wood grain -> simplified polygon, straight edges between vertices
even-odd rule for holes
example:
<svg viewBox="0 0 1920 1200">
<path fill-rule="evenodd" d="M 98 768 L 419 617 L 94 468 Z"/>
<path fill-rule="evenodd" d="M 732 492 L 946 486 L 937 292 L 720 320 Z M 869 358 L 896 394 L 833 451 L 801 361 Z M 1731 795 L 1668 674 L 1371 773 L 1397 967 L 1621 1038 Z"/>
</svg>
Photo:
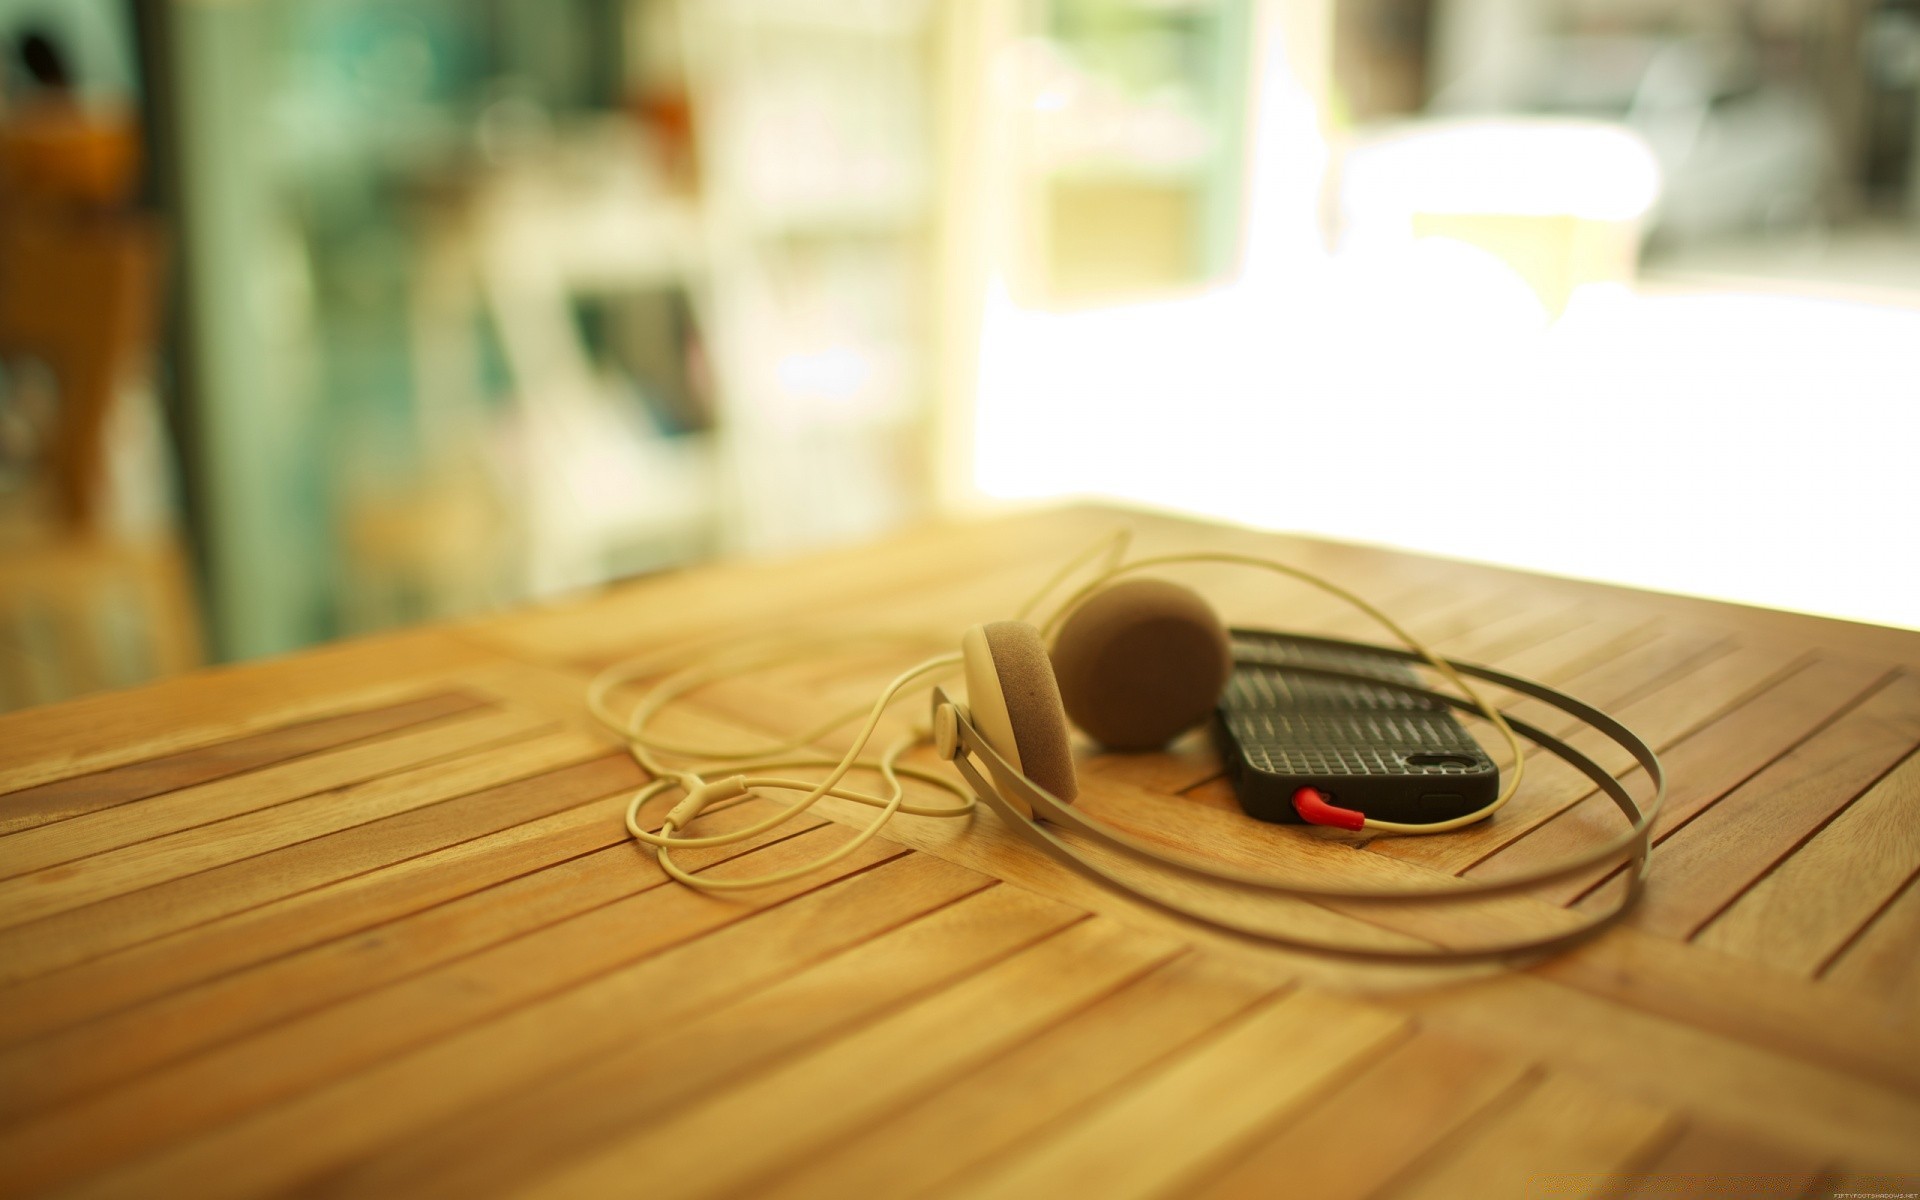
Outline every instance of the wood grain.
<svg viewBox="0 0 1920 1200">
<path fill-rule="evenodd" d="M 1194 1194 L 1216 1200 L 1266 1198 L 1281 1193 L 1333 1197 L 1361 1197 L 1373 1194 L 1479 1118 L 1488 1107 L 1502 1104 L 1515 1089 L 1533 1086 L 1527 1065 L 1464 1042 L 1423 1032 L 1389 1050 L 1342 1087 L 1319 1099 L 1296 1120 L 1284 1121 L 1252 1140 L 1243 1156 L 1223 1162 L 1218 1172 L 1198 1185 Z M 1367 1153 L 1354 1153 L 1352 1140 L 1357 1130 L 1365 1130 Z"/>
<path fill-rule="evenodd" d="M 195 1144 L 193 1137 L 236 1117 L 374 1065 L 411 1046 L 434 1043 L 463 1027 L 501 1015 L 744 916 L 756 907 L 817 886 L 819 880 L 770 889 L 751 906 L 717 902 L 683 889 L 658 887 L 662 876 L 637 869 L 626 875 L 627 895 L 530 936 L 509 939 L 489 950 L 238 1041 L 0 1133 L 0 1155 L 34 1187 L 64 1181 L 83 1170 L 96 1171 L 173 1141 Z M 817 854 L 825 831 L 815 830 L 751 855 L 755 869 L 774 869 Z M 876 844 L 844 861 L 842 875 L 898 855 L 897 848 Z M 566 889 L 572 872 L 560 872 L 547 886 Z"/>
<path fill-rule="evenodd" d="M 363 782 L 383 780 L 392 773 L 532 734 L 546 722 L 534 715 L 514 712 L 481 711 L 430 723 L 428 727 L 313 756 L 250 774 L 152 797 L 130 810 L 95 813 L 13 835 L 0 842 L 0 876 L 11 878 L 123 847 L 133 846 L 296 799 Z"/>
<path fill-rule="evenodd" d="M 1405 1034 L 1404 1022 L 1375 1008 L 1296 991 L 1268 1003 L 1050 1136 L 1045 1142 L 996 1159 L 986 1169 L 966 1176 L 957 1190 L 972 1194 L 1146 1196 L 1178 1188 L 1256 1135 L 1261 1128 L 1302 1109 Z M 1163 1136 L 1165 1128 L 1184 1126 L 1180 1139 Z M 1204 1110 L 1211 1118 L 1196 1124 L 1190 1117 Z M 1112 1153 L 1115 1146 L 1131 1147 L 1126 1156 Z"/>
<path fill-rule="evenodd" d="M 449 628 L 413 631 L 0 718 L 0 1195 L 197 1196 L 753 1195 L 1652 1196 L 1675 1178 L 1762 1195 L 1821 1194 L 1913 1179 L 1920 1114 L 1920 636 L 1156 516 L 1085 507 L 939 525 L 801 560 L 717 564 Z M 717 899 L 671 884 L 621 826 L 626 798 L 646 777 L 583 709 L 591 671 L 622 656 L 713 642 L 747 628 L 919 629 L 931 642 L 801 663 L 702 691 L 661 723 L 675 736 L 729 744 L 803 727 L 979 620 L 1009 613 L 1059 561 L 1124 521 L 1145 553 L 1208 549 L 1283 555 L 1380 601 L 1439 649 L 1545 679 L 1609 708 L 1660 747 L 1672 780 L 1647 899 L 1630 924 L 1550 961 L 1470 968 L 1372 967 L 1251 946 L 1196 929 L 1039 856 L 984 811 L 963 822 L 907 817 L 837 868 L 768 891 Z M 1078 746 L 1084 806 L 1172 852 L 1307 878 L 1408 885 L 1529 870 L 1612 834 L 1621 818 L 1584 777 L 1536 754 L 1510 813 L 1448 838 L 1369 839 L 1249 821 L 1197 735 L 1149 756 Z M 1171 877 L 1089 847 L 1139 886 L 1286 933 L 1398 946 L 1460 945 L 1576 921 L 1619 887 L 1603 870 L 1509 898 L 1425 909 L 1293 903 Z M 1177 571 L 1237 622 L 1369 638 L 1369 621 L 1322 594 L 1244 570 Z M 800 862 L 844 842 L 872 810 L 832 800 L 749 845 L 689 857 L 721 875 Z M 1529 701 L 1519 711 L 1634 776 L 1621 752 Z M 745 826 L 774 803 L 753 799 L 703 819 L 702 833 Z M 887 724 L 924 720 L 924 697 Z"/>
<path fill-rule="evenodd" d="M 364 828 L 348 837 L 374 843 L 379 866 L 117 950 L 78 965 L 27 980 L 0 992 L 0 1045 L 44 1034 L 288 953 L 454 899 L 577 856 L 625 843 L 625 832 L 619 823 L 624 794 L 597 805 L 589 800 L 634 786 L 639 773 L 625 756 L 607 757 L 464 797 L 458 823 L 434 821 L 425 838 L 414 835 L 435 813 L 416 813 Z"/>
<path fill-rule="evenodd" d="M 855 1138 L 812 1157 L 756 1186 L 767 1196 L 905 1195 L 934 1190 L 988 1159 L 1007 1154 L 1016 1146 L 1043 1140 L 1064 1123 L 1159 1069 L 1275 991 L 1274 983 L 1215 959 L 1186 954 L 1099 1001 L 1064 1024 L 1026 1042 L 965 1078 L 860 1131 Z"/>
<path fill-rule="evenodd" d="M 432 630 L 358 640 L 308 651 L 290 660 L 194 672 L 136 688 L 0 715 L 0 794 L 219 742 L 297 721 L 378 707 L 446 688 L 456 672 L 482 661 L 480 652 L 467 641 Z"/>
<path fill-rule="evenodd" d="M 333 1194 L 465 1195 L 525 1182 L 584 1150 L 606 1144 L 698 1097 L 764 1070 L 782 1057 L 830 1040 L 1000 962 L 1084 918 L 1083 913 L 1011 888 L 989 886 L 737 1000 L 634 1038 L 570 1072 L 475 1111 L 462 1112 L 405 1143 L 328 1178 L 324 1190 Z"/>
<path fill-rule="evenodd" d="M 1910 755 L 1848 806 L 1704 929 L 1696 940 L 1704 947 L 1762 962 L 1786 972 L 1811 975 L 1836 954 L 1920 871 L 1920 755 Z"/>
<path fill-rule="evenodd" d="M 446 692 L 388 706 L 295 723 L 276 729 L 23 789 L 0 796 L 0 834 L 10 833 L 239 774 L 478 707 L 483 701 L 458 692 Z"/>
<path fill-rule="evenodd" d="M 1869 691 L 1885 683 L 1885 672 L 1871 664 L 1817 661 L 1745 698 L 1701 727 L 1658 747 L 1669 778 L 1669 794 L 1652 830 L 1657 843 L 1817 731 L 1863 701 Z M 1619 829 L 1619 810 L 1586 788 L 1581 795 L 1594 797 L 1563 811 L 1559 816 L 1467 871 L 1470 876 L 1498 876 L 1560 860 Z M 1599 869 L 1550 885 L 1542 893 L 1567 903 L 1590 891 L 1611 873 Z"/>
<path fill-rule="evenodd" d="M 1619 1196 L 1641 1198 L 1665 1197 L 1710 1188 L 1724 1195 L 1738 1195 L 1756 1200 L 1794 1200 L 1811 1194 L 1822 1173 L 1816 1160 L 1768 1144 L 1726 1133 L 1707 1125 L 1693 1124 L 1684 1129 L 1659 1155 L 1622 1181 Z"/>
<path fill-rule="evenodd" d="M 1883 1000 L 1887 1017 L 1908 1029 L 1920 1029 L 1920 955 L 1913 952 L 1920 943 L 1920 877 L 1908 881 L 1905 887 L 1824 969 L 1823 978 L 1838 987 Z"/>
<path fill-rule="evenodd" d="M 636 872 L 632 848 L 615 844 L 394 920 L 227 975 L 206 984 L 0 1053 L 0 1122 L 32 1109 L 47 1107 L 196 1052 L 455 961 L 514 938 L 535 934 L 630 894 L 638 879 L 656 885 L 665 880 L 655 872 Z M 715 814 L 714 832 L 740 828 L 766 815 L 770 806 L 756 803 Z M 820 826 L 817 817 L 790 828 L 789 836 Z"/>
<path fill-rule="evenodd" d="M 1636 926 L 1675 937 L 1691 937 L 1758 879 L 1805 843 L 1819 828 L 1905 758 L 1920 741 L 1920 676 L 1902 675 L 1666 838 L 1654 858 L 1668 885 L 1652 890 L 1632 920 Z M 1589 894 L 1588 905 L 1604 903 L 1599 894 Z"/>
<path fill-rule="evenodd" d="M 0 925 L 17 925 L 240 861 L 316 837 L 364 825 L 584 760 L 601 752 L 599 744 L 573 731 L 561 730 L 520 739 L 510 736 L 489 738 L 486 749 L 395 770 L 371 779 L 194 827 L 0 882 Z M 517 720 L 510 728 L 515 735 L 526 728 Z"/>
<path fill-rule="evenodd" d="M 1658 1144 L 1673 1118 L 1661 1109 L 1610 1094 L 1568 1075 L 1550 1074 L 1518 1094 L 1463 1135 L 1449 1140 L 1380 1194 L 1400 1200 L 1473 1195 L 1580 1197 L 1604 1194 L 1620 1176 L 1633 1170 Z"/>
<path fill-rule="evenodd" d="M 1049 1027 L 1180 952 L 1175 944 L 1140 936 L 1104 921 L 1084 922 L 933 997 L 873 1023 L 819 1051 L 792 1059 L 719 1095 L 685 1107 L 535 1183 L 536 1190 L 553 1195 L 601 1195 L 643 1170 L 683 1181 L 689 1190 L 712 1195 L 743 1186 L 805 1156 L 812 1145 L 844 1132 Z"/>
</svg>

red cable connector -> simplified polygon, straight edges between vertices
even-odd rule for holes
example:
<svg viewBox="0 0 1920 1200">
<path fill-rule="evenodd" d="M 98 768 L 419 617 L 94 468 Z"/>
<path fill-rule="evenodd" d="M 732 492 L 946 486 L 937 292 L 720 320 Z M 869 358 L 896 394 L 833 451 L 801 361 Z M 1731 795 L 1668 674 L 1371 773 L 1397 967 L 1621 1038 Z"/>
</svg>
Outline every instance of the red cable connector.
<svg viewBox="0 0 1920 1200">
<path fill-rule="evenodd" d="M 1364 829 L 1365 817 L 1358 811 L 1330 805 L 1323 795 L 1314 787 L 1304 786 L 1296 790 L 1292 797 L 1292 802 L 1297 814 L 1308 823 L 1357 831 Z"/>
</svg>

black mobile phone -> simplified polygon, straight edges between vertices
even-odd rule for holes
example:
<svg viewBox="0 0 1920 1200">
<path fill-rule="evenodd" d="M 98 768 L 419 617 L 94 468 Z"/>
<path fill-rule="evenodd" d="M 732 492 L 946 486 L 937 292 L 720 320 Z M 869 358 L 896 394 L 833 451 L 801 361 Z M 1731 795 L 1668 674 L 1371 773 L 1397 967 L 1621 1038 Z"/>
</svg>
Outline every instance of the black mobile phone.
<svg viewBox="0 0 1920 1200">
<path fill-rule="evenodd" d="M 1498 768 L 1444 704 L 1392 687 L 1395 682 L 1417 683 L 1419 679 L 1405 662 L 1382 653 L 1318 639 L 1258 630 L 1231 630 L 1235 667 L 1216 710 L 1214 736 L 1244 812 L 1269 822 L 1302 823 L 1291 797 L 1302 785 L 1317 789 L 1328 803 L 1374 819 L 1408 823 L 1431 823 L 1475 812 L 1496 798 L 1499 780 Z M 1379 684 L 1309 675 L 1289 669 L 1303 666 L 1358 672 L 1381 680 Z"/>
</svg>

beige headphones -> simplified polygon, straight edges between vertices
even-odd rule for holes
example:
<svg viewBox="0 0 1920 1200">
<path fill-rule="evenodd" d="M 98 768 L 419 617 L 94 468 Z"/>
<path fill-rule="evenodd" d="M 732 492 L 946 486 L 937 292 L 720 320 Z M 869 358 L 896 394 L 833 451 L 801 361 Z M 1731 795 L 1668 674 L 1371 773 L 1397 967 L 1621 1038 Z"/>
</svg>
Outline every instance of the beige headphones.
<svg viewBox="0 0 1920 1200">
<path fill-rule="evenodd" d="M 587 698 L 596 716 L 625 737 L 637 760 L 656 778 L 629 803 L 627 825 L 634 838 L 654 847 L 666 872 L 702 890 L 741 890 L 799 878 L 855 851 L 897 812 L 962 818 L 983 802 L 1017 835 L 1053 859 L 1158 909 L 1239 938 L 1313 952 L 1391 961 L 1465 961 L 1558 951 L 1621 919 L 1644 889 L 1649 830 L 1666 790 L 1658 757 L 1646 743 L 1605 713 L 1536 682 L 1434 654 L 1373 606 L 1318 576 L 1272 559 L 1217 553 L 1160 556 L 1124 562 L 1125 535 L 1107 539 L 1070 562 L 1011 619 L 973 626 L 962 636 L 960 652 L 930 658 L 894 679 L 869 708 L 849 711 L 780 744 L 738 750 L 673 745 L 647 732 L 647 723 L 674 698 L 719 679 L 872 639 L 869 634 L 771 642 L 691 654 L 692 663 L 660 680 L 623 721 L 610 712 L 607 699 L 618 685 L 659 672 L 661 662 L 619 664 L 596 678 Z M 1465 816 L 1425 825 L 1366 820 L 1364 828 L 1386 834 L 1440 834 L 1490 818 L 1512 797 L 1524 776 L 1523 736 L 1583 772 L 1619 807 L 1629 826 L 1616 837 L 1545 868 L 1494 881 L 1451 880 L 1430 888 L 1376 888 L 1253 873 L 1173 854 L 1077 809 L 1071 726 L 1113 750 L 1151 749 L 1208 720 L 1234 665 L 1229 632 L 1210 606 L 1191 589 L 1136 572 L 1202 562 L 1251 566 L 1298 579 L 1336 595 L 1382 623 L 1407 650 L 1313 638 L 1326 645 L 1382 653 L 1431 667 L 1458 690 L 1460 697 L 1359 672 L 1300 666 L 1288 670 L 1385 686 L 1485 717 L 1508 741 L 1514 762 L 1493 802 Z M 1554 932 L 1487 945 L 1407 949 L 1335 944 L 1213 917 L 1124 879 L 1059 836 L 1056 827 L 1180 874 L 1270 894 L 1339 902 L 1439 904 L 1516 892 L 1615 861 L 1629 865 L 1626 889 L 1613 906 Z M 749 879 L 712 879 L 687 871 L 672 859 L 672 849 L 739 844 L 791 819 L 827 794 L 878 808 L 878 817 L 847 843 L 813 863 Z M 1645 771 L 1654 793 L 1643 809 L 1613 775 L 1560 739 L 1503 713 L 1481 697 L 1467 677 L 1493 683 L 1566 711 L 1625 748 Z M 803 790 L 804 799 L 742 829 L 706 838 L 685 832 L 701 816 L 758 789 Z M 931 727 L 899 737 L 875 760 L 860 757 L 888 707 L 907 689 L 932 684 Z M 1046 596 L 1104 550 L 1106 565 L 1038 626 L 1024 619 Z M 804 748 L 865 710 L 868 716 L 851 747 L 837 759 Z M 968 785 L 899 761 L 907 751 L 928 741 Z M 934 782 L 959 798 L 953 805 L 916 805 L 906 801 L 902 776 Z M 638 813 L 651 798 L 675 787 L 686 792 L 655 831 L 644 827 Z M 855 769 L 878 772 L 890 790 L 883 797 L 846 786 L 843 778 Z M 967 700 L 957 704 L 935 680 L 959 666 Z M 832 766 L 824 779 L 802 779 L 765 773 L 803 766 Z M 661 756 L 707 759 L 701 770 L 668 766 Z M 731 765 L 736 773 L 709 782 L 702 772 Z"/>
</svg>

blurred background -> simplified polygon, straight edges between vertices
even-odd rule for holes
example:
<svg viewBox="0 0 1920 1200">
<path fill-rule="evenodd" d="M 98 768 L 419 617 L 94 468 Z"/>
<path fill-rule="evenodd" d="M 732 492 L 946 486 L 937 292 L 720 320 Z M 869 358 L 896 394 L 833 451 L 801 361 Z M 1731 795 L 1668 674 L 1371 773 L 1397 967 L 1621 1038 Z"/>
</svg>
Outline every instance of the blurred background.
<svg viewBox="0 0 1920 1200">
<path fill-rule="evenodd" d="M 1095 496 L 1540 570 L 1920 628 L 1914 453 L 1920 446 L 1920 0 L 0 0 L 0 707 L 18 706 L 382 628 L 468 614 L 719 556 L 794 554 L 931 518 L 1063 497 Z"/>
</svg>

